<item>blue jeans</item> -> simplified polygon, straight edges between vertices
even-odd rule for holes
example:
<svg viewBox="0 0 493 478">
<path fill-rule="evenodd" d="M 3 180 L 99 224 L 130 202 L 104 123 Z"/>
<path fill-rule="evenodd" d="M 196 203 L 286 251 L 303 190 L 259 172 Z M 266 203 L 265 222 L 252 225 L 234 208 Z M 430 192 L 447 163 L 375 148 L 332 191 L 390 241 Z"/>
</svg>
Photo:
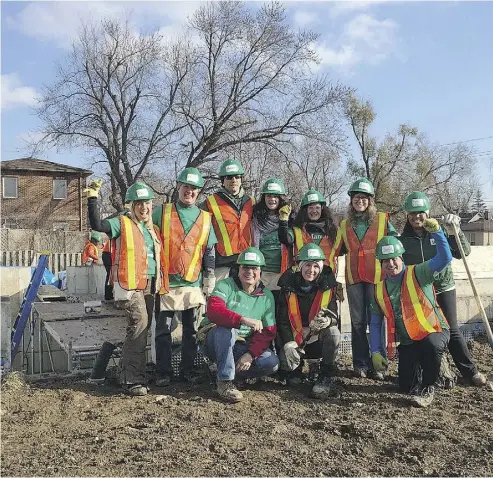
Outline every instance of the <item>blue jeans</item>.
<svg viewBox="0 0 493 478">
<path fill-rule="evenodd" d="M 370 350 L 367 333 L 367 329 L 370 317 L 369 306 L 371 301 L 374 296 L 374 284 L 362 282 L 351 285 L 347 285 L 346 290 L 348 299 L 351 322 L 351 340 L 353 369 L 368 370 L 372 369 L 372 364 L 370 354 Z M 385 351 L 386 349 L 385 342 L 386 344 L 385 333 L 386 327 L 382 325 L 381 344 L 380 350 Z"/>
<path fill-rule="evenodd" d="M 236 373 L 235 367 L 236 363 L 242 355 L 248 352 L 249 345 L 249 341 L 243 342 L 236 342 L 238 329 L 216 326 L 207 333 L 203 349 L 206 355 L 217 364 L 217 381 L 230 381 L 236 378 L 242 379 L 247 378 L 259 377 L 273 374 L 277 371 L 279 364 L 278 358 L 270 348 L 266 350 L 252 362 L 250 369 Z"/>
</svg>

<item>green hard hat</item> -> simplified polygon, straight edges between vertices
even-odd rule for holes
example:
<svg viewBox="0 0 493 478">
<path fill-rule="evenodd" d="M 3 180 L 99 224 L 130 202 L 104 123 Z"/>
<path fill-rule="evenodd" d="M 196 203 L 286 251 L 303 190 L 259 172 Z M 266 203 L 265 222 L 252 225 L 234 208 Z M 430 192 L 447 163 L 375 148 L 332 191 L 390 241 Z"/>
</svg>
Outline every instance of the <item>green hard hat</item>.
<svg viewBox="0 0 493 478">
<path fill-rule="evenodd" d="M 242 265 L 261 266 L 265 266 L 265 259 L 263 254 L 258 248 L 254 247 L 249 247 L 240 253 L 237 260 L 237 264 Z"/>
<path fill-rule="evenodd" d="M 145 200 L 149 200 L 154 198 L 153 191 L 147 186 L 143 183 L 136 182 L 128 188 L 125 198 L 125 204 L 132 201 Z"/>
<path fill-rule="evenodd" d="M 181 183 L 191 185 L 200 188 L 204 187 L 204 180 L 199 170 L 193 167 L 189 167 L 184 169 L 178 176 L 177 181 Z"/>
<path fill-rule="evenodd" d="M 372 183 L 369 179 L 361 177 L 363 178 L 359 178 L 354 182 L 353 182 L 348 191 L 348 195 L 351 196 L 357 193 L 362 193 L 367 194 L 374 197 L 374 187 Z"/>
<path fill-rule="evenodd" d="M 90 240 L 94 240 L 98 242 L 101 242 L 101 236 L 98 232 L 92 231 L 94 232 L 91 232 Z"/>
<path fill-rule="evenodd" d="M 313 243 L 308 243 L 302 247 L 298 253 L 297 260 L 300 261 L 316 261 L 325 260 L 326 257 L 323 251 L 317 244 Z"/>
<path fill-rule="evenodd" d="M 430 202 L 427 196 L 422 192 L 414 191 L 407 196 L 404 202 L 404 209 L 407 213 L 411 213 L 424 212 L 429 213 L 430 207 Z"/>
<path fill-rule="evenodd" d="M 315 190 L 310 190 L 303 196 L 301 204 L 302 208 L 303 206 L 315 203 L 321 203 L 322 205 L 326 205 L 326 201 L 322 194 L 319 191 Z"/>
<path fill-rule="evenodd" d="M 282 181 L 274 178 L 270 178 L 272 179 L 267 180 L 262 187 L 261 194 L 278 195 L 285 195 L 286 193 L 285 187 Z"/>
<path fill-rule="evenodd" d="M 385 236 L 377 243 L 376 252 L 376 258 L 379 260 L 389 259 L 398 257 L 402 256 L 405 251 L 404 247 L 400 240 L 394 236 Z"/>
<path fill-rule="evenodd" d="M 222 177 L 232 175 L 244 175 L 244 170 L 240 162 L 236 160 L 232 159 L 228 159 L 221 164 L 219 172 L 219 177 Z"/>
</svg>

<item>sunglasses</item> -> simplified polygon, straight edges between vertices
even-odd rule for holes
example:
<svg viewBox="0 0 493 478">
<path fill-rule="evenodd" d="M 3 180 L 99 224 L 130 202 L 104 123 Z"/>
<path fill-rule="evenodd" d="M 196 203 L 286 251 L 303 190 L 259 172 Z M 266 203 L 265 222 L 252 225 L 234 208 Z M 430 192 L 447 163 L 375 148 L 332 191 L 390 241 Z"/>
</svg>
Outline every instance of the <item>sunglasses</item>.
<svg viewBox="0 0 493 478">
<path fill-rule="evenodd" d="M 229 175 L 225 176 L 225 179 L 231 180 L 236 179 L 241 179 L 242 176 L 240 175 Z"/>
</svg>

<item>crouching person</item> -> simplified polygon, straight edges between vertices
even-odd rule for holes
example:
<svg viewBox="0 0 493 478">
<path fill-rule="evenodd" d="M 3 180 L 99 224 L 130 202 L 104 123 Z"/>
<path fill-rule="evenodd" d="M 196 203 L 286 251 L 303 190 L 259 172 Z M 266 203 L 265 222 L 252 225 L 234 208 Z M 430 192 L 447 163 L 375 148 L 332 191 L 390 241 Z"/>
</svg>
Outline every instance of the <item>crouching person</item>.
<svg viewBox="0 0 493 478">
<path fill-rule="evenodd" d="M 331 268 L 324 264 L 326 257 L 322 249 L 313 242 L 302 247 L 297 255 L 298 271 L 288 269 L 281 277 L 278 283 L 281 288 L 277 304 L 277 318 L 280 343 L 281 369 L 287 377 L 288 384 L 295 384 L 300 382 L 302 378 L 303 359 L 321 359 L 320 373 L 311 393 L 316 398 L 323 398 L 331 395 L 333 377 L 337 371 L 335 361 L 340 342 L 340 332 L 338 328 L 336 295 L 337 283 Z"/>
<path fill-rule="evenodd" d="M 276 335 L 275 306 L 272 292 L 265 287 L 260 279 L 261 267 L 265 265 L 264 255 L 256 248 L 250 247 L 238 255 L 237 263 L 239 267 L 238 274 L 218 282 L 207 304 L 207 317 L 201 325 L 209 328 L 206 335 L 203 349 L 206 355 L 217 364 L 217 393 L 223 400 L 234 403 L 242 400 L 242 394 L 234 385 L 233 380 L 239 380 L 270 375 L 277 371 L 279 360 L 270 346 Z"/>
<path fill-rule="evenodd" d="M 405 393 L 411 393 L 414 406 L 427 407 L 433 402 L 435 390 L 434 385 L 439 376 L 441 360 L 450 338 L 449 327 L 445 318 L 437 303 L 433 288 L 433 283 L 438 273 L 445 268 L 452 258 L 448 242 L 435 219 L 425 219 L 424 226 L 436 243 L 436 254 L 432 259 L 417 265 L 405 266 L 402 257 L 405 251 L 401 242 L 395 237 L 386 236 L 377 243 L 376 256 L 381 263 L 382 270 L 385 274 L 385 280 L 375 285 L 375 294 L 371 306 L 370 339 L 373 365 L 376 371 L 382 371 L 387 364 L 380 349 L 380 338 L 383 316 L 387 321 L 387 351 L 389 356 L 393 356 L 393 345 L 399 340 L 398 353 L 399 358 L 398 369 L 399 388 Z"/>
</svg>

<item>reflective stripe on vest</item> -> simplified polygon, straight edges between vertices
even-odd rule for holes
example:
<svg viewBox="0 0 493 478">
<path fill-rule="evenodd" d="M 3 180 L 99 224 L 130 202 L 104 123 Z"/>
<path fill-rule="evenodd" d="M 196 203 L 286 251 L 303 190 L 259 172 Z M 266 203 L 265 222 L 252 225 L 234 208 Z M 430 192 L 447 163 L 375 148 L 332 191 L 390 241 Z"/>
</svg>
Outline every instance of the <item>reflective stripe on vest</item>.
<svg viewBox="0 0 493 478">
<path fill-rule="evenodd" d="M 299 346 L 303 340 L 303 332 L 302 319 L 297 296 L 296 294 L 291 292 L 287 294 L 288 314 L 294 338 Z M 318 289 L 309 312 L 308 320 L 309 324 L 322 308 L 327 308 L 332 298 L 332 289 L 329 289 L 323 292 Z"/>
<path fill-rule="evenodd" d="M 324 264 L 328 265 L 333 271 L 336 276 L 337 272 L 337 261 L 342 245 L 342 236 L 338 227 L 337 230 L 336 239 L 333 246 L 331 242 L 327 236 L 323 236 L 319 244 L 326 257 Z M 310 234 L 303 229 L 303 230 L 297 227 L 293 227 L 293 231 L 295 239 L 294 244 L 294 255 L 296 257 L 300 249 L 306 244 L 315 242 Z"/>
<path fill-rule="evenodd" d="M 388 215 L 387 213 L 378 212 L 376 217 L 367 230 L 361 242 L 352 227 L 346 219 L 341 222 L 340 228 L 343 240 L 347 250 L 346 259 L 346 281 L 349 285 L 360 282 L 377 283 L 383 279 L 380 262 L 375 257 L 376 244 L 387 233 Z"/>
<path fill-rule="evenodd" d="M 117 240 L 117 248 L 119 253 L 117 259 L 117 278 L 121 287 L 126 290 L 145 290 L 147 283 L 147 250 L 143 234 L 138 225 L 128 217 L 124 216 L 120 216 L 121 228 L 121 234 Z"/>
<path fill-rule="evenodd" d="M 242 208 L 240 217 L 231 205 L 216 194 L 207 198 L 207 203 L 209 211 L 213 216 L 213 225 L 218 241 L 216 248 L 220 255 L 225 256 L 230 256 L 241 252 L 252 245 L 251 222 L 253 211 L 253 202 L 251 198 L 246 201 Z"/>
<path fill-rule="evenodd" d="M 400 302 L 403 322 L 406 330 L 411 340 L 419 341 L 426 337 L 431 333 L 436 332 L 441 332 L 442 328 L 439 317 L 430 301 L 419 284 L 415 272 L 415 265 L 406 267 L 401 285 Z M 387 347 L 390 357 L 395 350 L 395 322 L 394 313 L 384 280 L 375 285 L 375 299 L 382 312 L 387 320 Z"/>
<path fill-rule="evenodd" d="M 185 280 L 192 283 L 198 280 L 202 266 L 202 260 L 204 253 L 211 226 L 211 214 L 205 211 L 200 210 L 199 215 L 187 234 L 185 232 L 177 211 L 173 204 L 165 204 L 162 210 L 162 234 L 165 239 L 164 255 L 168 262 L 168 270 L 169 274 L 178 274 Z"/>
</svg>

